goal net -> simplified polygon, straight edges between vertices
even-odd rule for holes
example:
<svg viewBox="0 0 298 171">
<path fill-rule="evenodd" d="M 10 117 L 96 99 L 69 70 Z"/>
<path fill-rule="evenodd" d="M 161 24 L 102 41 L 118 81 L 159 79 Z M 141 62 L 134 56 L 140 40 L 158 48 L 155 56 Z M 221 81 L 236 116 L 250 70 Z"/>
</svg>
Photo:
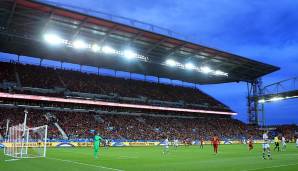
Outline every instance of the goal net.
<svg viewBox="0 0 298 171">
<path fill-rule="evenodd" d="M 8 132 L 7 137 L 5 143 L 4 154 L 13 158 L 31 158 L 46 157 L 46 153 L 47 131 L 47 125 L 36 127 L 30 128 L 26 126 L 23 124 L 18 124 L 20 125 L 13 126 L 8 128 Z"/>
</svg>

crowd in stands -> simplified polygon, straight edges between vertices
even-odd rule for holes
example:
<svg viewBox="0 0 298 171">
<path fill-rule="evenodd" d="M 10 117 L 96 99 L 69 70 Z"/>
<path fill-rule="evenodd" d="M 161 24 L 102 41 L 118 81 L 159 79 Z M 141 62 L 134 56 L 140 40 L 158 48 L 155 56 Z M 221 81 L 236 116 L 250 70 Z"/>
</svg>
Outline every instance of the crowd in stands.
<svg viewBox="0 0 298 171">
<path fill-rule="evenodd" d="M 0 82 L 5 81 L 11 82 L 10 81 L 14 82 L 15 80 L 14 68 L 12 64 L 11 64 L 0 62 L 0 71 L 1 69 L 0 76 Z"/>
<path fill-rule="evenodd" d="M 122 115 L 100 114 L 81 112 L 46 111 L 40 110 L 34 110 L 30 109 L 28 117 L 28 127 L 40 126 L 45 124 L 49 125 L 48 137 L 51 139 L 61 139 L 62 135 L 56 127 L 46 119 L 45 114 L 49 112 L 55 115 L 59 124 L 71 140 L 72 139 L 91 139 L 93 136 L 93 130 L 97 131 L 105 138 L 111 139 L 132 140 L 161 140 L 168 136 L 171 139 L 177 138 L 182 141 L 186 139 L 197 140 L 203 137 L 208 140 L 215 134 L 219 136 L 222 140 L 226 140 L 230 139 L 235 140 L 240 140 L 252 136 L 256 139 L 261 139 L 262 131 L 258 130 L 257 127 L 247 125 L 237 120 L 227 117 L 219 117 L 207 116 L 203 118 L 186 118 L 164 117 L 142 116 Z M 4 135 L 5 129 L 6 119 L 11 119 L 11 125 L 22 123 L 24 118 L 23 109 L 11 109 L 1 108 L 0 113 L 1 120 L 0 122 L 1 134 Z M 297 128 L 297 126 L 288 127 L 284 132 L 284 127 L 279 127 L 278 131 L 290 139 L 294 136 L 295 131 L 292 130 Z M 100 119 L 96 119 L 96 114 Z"/>
<path fill-rule="evenodd" d="M 17 82 L 24 87 L 33 87 L 50 89 L 59 87 L 69 91 L 76 92 L 92 93 L 112 96 L 116 96 L 136 98 L 145 98 L 151 100 L 155 100 L 173 102 L 181 103 L 190 108 L 194 108 L 195 105 L 203 105 L 210 109 L 215 107 L 215 110 L 230 111 L 229 108 L 218 101 L 197 89 L 163 84 L 154 83 L 129 79 L 101 76 L 94 74 L 89 74 L 77 71 L 49 68 L 32 65 L 25 65 L 21 64 L 0 62 L 0 69 L 1 73 L 0 78 L 0 83 L 5 80 L 8 81 Z"/>
<path fill-rule="evenodd" d="M 6 125 L 8 119 L 9 121 L 9 125 L 11 126 L 21 124 L 24 122 L 24 110 L 9 109 L 5 108 L 1 108 L 0 111 L 0 133 L 3 137 L 5 135 L 6 129 Z M 37 111 L 30 111 L 30 113 L 28 116 L 28 121 L 26 125 L 31 128 L 31 127 L 35 127 L 40 126 L 47 124 L 46 118 Z M 55 127 L 51 126 L 49 126 L 48 131 L 48 136 L 52 138 L 60 138 L 60 135 L 58 131 Z"/>
<path fill-rule="evenodd" d="M 207 141 L 215 134 L 224 140 L 231 139 L 238 140 L 252 136 L 257 139 L 261 138 L 262 132 L 255 126 L 251 126 L 234 119 L 229 116 L 180 112 L 160 111 L 146 109 L 131 109 L 115 107 L 94 106 L 85 104 L 75 104 L 55 102 L 36 101 L 32 100 L 0 99 L 0 105 L 4 106 L 7 105 L 15 107 L 22 106 L 34 106 L 38 109 L 29 109 L 28 121 L 27 125 L 30 127 L 40 126 L 45 124 L 49 125 L 48 136 L 51 139 L 62 139 L 61 133 L 51 120 L 48 119 L 44 116 L 49 112 L 55 116 L 55 120 L 61 127 L 67 135 L 69 139 L 88 139 L 93 137 L 94 131 L 98 131 L 105 138 L 111 139 L 132 140 L 160 140 L 166 137 L 172 139 L 176 138 L 180 140 L 190 139 L 195 140 L 204 137 Z M 187 107 L 191 108 L 191 104 L 200 104 L 207 105 L 207 109 L 215 111 L 214 107 L 220 107 L 220 111 L 231 111 L 228 108 L 218 101 L 197 89 L 177 86 L 153 83 L 142 81 L 121 79 L 121 78 L 108 77 L 74 71 L 11 63 L 6 63 L 0 62 L 0 83 L 13 82 L 19 86 L 26 87 L 33 87 L 47 89 L 51 89 L 59 87 L 67 91 L 91 93 L 113 96 L 117 96 L 137 98 L 144 98 L 163 101 L 185 103 Z M 6 119 L 10 119 L 10 125 L 15 125 L 23 122 L 23 109 L 17 108 L 8 108 L 0 107 L 0 136 L 5 134 Z M 283 133 L 287 138 L 293 138 L 297 126 L 287 126 L 277 127 L 277 132 Z M 45 107 L 50 107 L 56 110 L 48 111 Z M 21 91 L 21 93 L 30 94 L 33 92 Z M 59 110 L 68 108 L 70 110 Z M 12 94 L 16 91 L 12 89 Z M 61 94 L 53 94 L 56 96 Z"/>
<path fill-rule="evenodd" d="M 298 126 L 294 124 L 289 124 L 291 125 L 281 125 L 273 126 L 276 128 L 276 132 L 278 133 L 282 132 L 285 137 L 294 137 L 296 133 L 298 136 Z"/>
</svg>

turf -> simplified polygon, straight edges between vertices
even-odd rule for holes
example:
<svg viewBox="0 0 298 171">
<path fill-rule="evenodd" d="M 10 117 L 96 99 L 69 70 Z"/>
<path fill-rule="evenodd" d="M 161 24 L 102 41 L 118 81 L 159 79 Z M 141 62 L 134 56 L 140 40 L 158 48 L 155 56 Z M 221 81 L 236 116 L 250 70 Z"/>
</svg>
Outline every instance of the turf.
<svg viewBox="0 0 298 171">
<path fill-rule="evenodd" d="M 261 157 L 261 145 L 255 145 L 255 149 L 251 152 L 247 152 L 247 145 L 221 145 L 219 154 L 215 156 L 212 152 L 212 149 L 210 145 L 205 145 L 204 149 L 201 149 L 197 146 L 186 147 L 182 146 L 175 150 L 171 147 L 169 153 L 165 155 L 162 154 L 163 147 L 114 147 L 107 149 L 100 148 L 100 156 L 97 160 L 92 157 L 93 152 L 91 148 L 49 148 L 47 152 L 47 158 L 31 159 L 25 159 L 7 162 L 3 154 L 3 150 L 0 150 L 0 171 L 80 171 L 84 170 L 97 171 L 119 171 L 123 170 L 128 171 L 141 171 L 145 170 L 156 171 L 177 171 L 220 170 L 230 170 L 228 171 L 236 170 L 240 171 L 257 170 L 274 170 L 298 170 L 298 150 L 294 144 L 288 144 L 287 150 L 284 152 L 272 152 L 273 160 L 263 160 Z"/>
</svg>

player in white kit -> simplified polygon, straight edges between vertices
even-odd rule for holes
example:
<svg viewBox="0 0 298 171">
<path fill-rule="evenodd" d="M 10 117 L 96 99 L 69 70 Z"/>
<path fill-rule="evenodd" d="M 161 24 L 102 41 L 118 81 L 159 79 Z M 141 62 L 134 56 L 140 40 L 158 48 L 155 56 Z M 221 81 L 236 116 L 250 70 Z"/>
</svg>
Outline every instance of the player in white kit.
<svg viewBox="0 0 298 171">
<path fill-rule="evenodd" d="M 267 153 L 268 159 L 272 159 L 271 156 L 270 143 L 269 145 L 270 141 L 269 143 L 268 131 L 264 133 L 263 136 L 263 142 L 262 146 L 263 150 L 263 159 L 266 159 L 266 151 Z"/>
<path fill-rule="evenodd" d="M 285 151 L 286 149 L 286 140 L 284 136 L 282 136 L 281 141 L 282 147 L 282 151 Z"/>
<path fill-rule="evenodd" d="M 163 154 L 167 154 L 169 151 L 169 141 L 167 137 L 164 141 L 164 147 Z"/>
<path fill-rule="evenodd" d="M 177 149 L 179 144 L 177 143 L 179 143 L 178 139 L 174 139 L 174 141 L 173 145 L 175 149 Z"/>
<path fill-rule="evenodd" d="M 298 149 L 298 137 L 296 140 L 296 146 Z"/>
<path fill-rule="evenodd" d="M 105 149 L 108 149 L 109 145 L 109 140 L 107 139 L 104 140 L 104 145 Z"/>
</svg>

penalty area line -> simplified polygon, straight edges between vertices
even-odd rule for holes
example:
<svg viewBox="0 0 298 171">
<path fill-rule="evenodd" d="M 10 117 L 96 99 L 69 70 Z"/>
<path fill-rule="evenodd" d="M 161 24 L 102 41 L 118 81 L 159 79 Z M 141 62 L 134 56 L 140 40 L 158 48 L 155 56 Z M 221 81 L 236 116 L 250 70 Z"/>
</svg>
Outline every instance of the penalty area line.
<svg viewBox="0 0 298 171">
<path fill-rule="evenodd" d="M 46 159 L 48 159 L 60 161 L 74 164 L 87 166 L 92 167 L 100 168 L 105 169 L 117 171 L 124 171 L 124 170 L 113 168 L 102 166 L 90 164 L 78 162 L 70 160 L 66 160 L 57 158 L 51 158 L 47 157 Z"/>
<path fill-rule="evenodd" d="M 240 171 L 252 171 L 266 169 L 276 168 L 289 166 L 293 166 L 298 165 L 298 163 L 294 163 L 292 164 L 277 165 L 273 166 L 258 168 L 243 170 Z"/>
</svg>

